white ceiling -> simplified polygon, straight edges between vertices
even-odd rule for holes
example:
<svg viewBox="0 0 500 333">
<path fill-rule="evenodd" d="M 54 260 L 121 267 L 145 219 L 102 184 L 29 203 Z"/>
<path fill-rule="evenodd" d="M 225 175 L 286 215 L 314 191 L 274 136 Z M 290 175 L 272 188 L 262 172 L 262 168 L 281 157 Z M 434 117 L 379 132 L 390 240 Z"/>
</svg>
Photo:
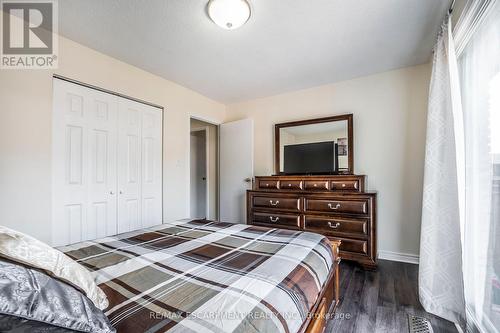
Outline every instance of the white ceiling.
<svg viewBox="0 0 500 333">
<path fill-rule="evenodd" d="M 440 24 L 449 5 L 450 0 L 249 0 L 253 13 L 246 25 L 234 31 L 223 30 L 212 23 L 206 14 L 206 0 L 59 0 L 59 27 L 61 34 L 73 40 L 182 85 L 220 102 L 229 103 L 278 94 L 427 62 Z"/>
</svg>

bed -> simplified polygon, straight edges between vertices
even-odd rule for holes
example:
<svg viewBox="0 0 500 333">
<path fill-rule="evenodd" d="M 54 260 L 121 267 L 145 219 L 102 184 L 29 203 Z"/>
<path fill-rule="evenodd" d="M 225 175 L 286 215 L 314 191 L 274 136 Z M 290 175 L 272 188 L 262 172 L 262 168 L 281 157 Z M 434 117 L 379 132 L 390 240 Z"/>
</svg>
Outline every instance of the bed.
<svg viewBox="0 0 500 333">
<path fill-rule="evenodd" d="M 331 244 L 326 238 L 318 234 L 201 220 L 179 221 L 120 235 L 59 248 L 67 255 L 86 267 L 94 273 L 99 285 L 107 295 L 110 305 L 104 312 L 118 332 L 302 332 L 321 329 L 324 325 L 325 315 L 333 300 L 336 261 Z"/>
</svg>

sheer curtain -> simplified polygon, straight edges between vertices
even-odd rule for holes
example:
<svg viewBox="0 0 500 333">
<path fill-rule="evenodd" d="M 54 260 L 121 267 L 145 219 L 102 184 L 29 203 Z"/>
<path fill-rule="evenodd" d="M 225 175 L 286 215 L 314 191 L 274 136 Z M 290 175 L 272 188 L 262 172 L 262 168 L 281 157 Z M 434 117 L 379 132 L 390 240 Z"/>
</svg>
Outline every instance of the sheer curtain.
<svg viewBox="0 0 500 333">
<path fill-rule="evenodd" d="M 442 25 L 434 51 L 432 72 L 429 95 L 425 159 L 419 273 L 419 298 L 425 310 L 464 326 L 465 318 L 464 286 L 462 271 L 462 235 L 460 222 L 463 218 L 464 181 L 463 160 L 463 126 L 459 84 L 454 42 L 451 32 L 450 17 L 447 17 Z"/>
<path fill-rule="evenodd" d="M 465 296 L 469 319 L 486 332 L 500 332 L 500 1 L 482 1 L 476 0 L 468 3 L 455 31 L 460 54 L 459 65 L 465 137 L 465 212 L 463 236 Z"/>
<path fill-rule="evenodd" d="M 419 293 L 422 304 L 427 311 L 460 324 L 466 316 L 468 326 L 475 326 L 483 332 L 500 333 L 500 0 L 468 0 L 452 36 L 450 30 L 449 16 L 445 21 L 434 51 L 433 68 L 429 96 L 421 238 L 419 278 Z"/>
</svg>

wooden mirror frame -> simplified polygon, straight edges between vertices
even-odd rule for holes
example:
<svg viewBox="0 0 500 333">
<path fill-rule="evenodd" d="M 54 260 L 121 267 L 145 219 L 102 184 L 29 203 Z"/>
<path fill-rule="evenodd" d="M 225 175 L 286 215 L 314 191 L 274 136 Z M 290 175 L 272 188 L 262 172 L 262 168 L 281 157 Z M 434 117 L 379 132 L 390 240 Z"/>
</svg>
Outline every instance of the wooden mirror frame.
<svg viewBox="0 0 500 333">
<path fill-rule="evenodd" d="M 348 170 L 339 173 L 342 174 L 354 174 L 354 157 L 353 152 L 354 152 L 353 129 L 353 114 L 347 114 L 335 116 L 327 117 L 296 121 L 275 124 L 275 174 L 277 175 L 281 174 L 280 169 L 280 129 L 284 128 L 291 127 L 321 123 L 331 122 L 336 121 L 342 121 L 346 120 L 348 124 Z"/>
</svg>

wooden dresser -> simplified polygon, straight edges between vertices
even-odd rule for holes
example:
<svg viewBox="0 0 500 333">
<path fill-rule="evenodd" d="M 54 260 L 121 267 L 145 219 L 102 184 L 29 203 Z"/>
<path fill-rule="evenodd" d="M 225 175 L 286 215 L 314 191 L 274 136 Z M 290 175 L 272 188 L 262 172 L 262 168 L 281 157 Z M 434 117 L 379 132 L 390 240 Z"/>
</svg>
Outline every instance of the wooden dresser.
<svg viewBox="0 0 500 333">
<path fill-rule="evenodd" d="M 333 240 L 341 240 L 340 251 L 340 258 L 356 261 L 366 269 L 376 269 L 377 244 L 376 237 L 376 192 L 365 192 L 365 176 L 359 175 L 336 175 L 334 176 L 276 176 L 256 177 L 253 190 L 247 190 L 247 220 L 249 224 L 270 227 L 274 227 L 308 231 L 322 234 Z"/>
</svg>

